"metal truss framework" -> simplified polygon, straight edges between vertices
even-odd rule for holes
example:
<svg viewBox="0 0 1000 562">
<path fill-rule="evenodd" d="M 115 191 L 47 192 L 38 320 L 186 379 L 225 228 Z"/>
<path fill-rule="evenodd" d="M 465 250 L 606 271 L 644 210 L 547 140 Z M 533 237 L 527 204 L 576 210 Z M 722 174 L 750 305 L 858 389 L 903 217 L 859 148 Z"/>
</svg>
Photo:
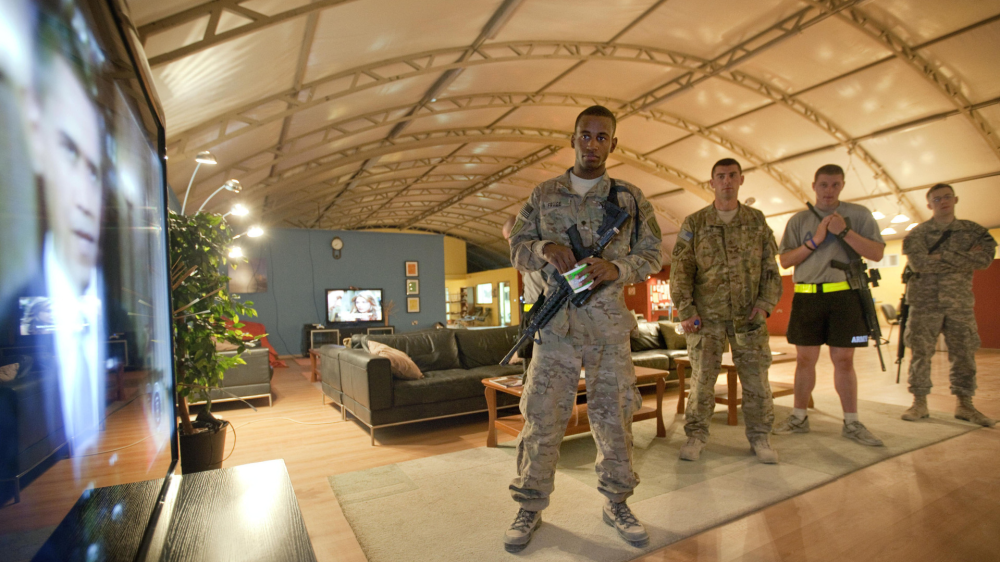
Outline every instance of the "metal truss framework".
<svg viewBox="0 0 1000 562">
<path fill-rule="evenodd" d="M 150 36 L 208 17 L 208 23 L 201 39 L 192 43 L 153 57 L 149 59 L 149 66 L 154 67 L 163 65 L 222 43 L 301 16 L 310 14 L 354 0 L 315 0 L 302 6 L 274 14 L 268 15 L 241 6 L 249 0 L 212 0 L 167 17 L 141 26 L 137 30 L 144 45 Z M 222 32 L 217 31 L 222 14 L 227 13 L 249 20 L 247 24 Z"/>
<path fill-rule="evenodd" d="M 1000 138 L 990 124 L 977 112 L 973 109 L 973 104 L 962 92 L 960 87 L 938 70 L 934 64 L 916 52 L 915 49 L 885 27 L 857 8 L 852 8 L 838 16 L 878 41 L 891 50 L 896 58 L 906 63 L 953 103 L 956 107 L 970 122 L 998 158 L 1000 158 Z"/>
<path fill-rule="evenodd" d="M 298 141 L 297 151 L 309 150 L 346 137 L 360 134 L 389 125 L 406 122 L 417 117 L 428 117 L 455 112 L 494 108 L 515 108 L 528 106 L 587 107 L 593 105 L 622 105 L 625 101 L 581 94 L 551 93 L 496 93 L 440 98 L 419 108 L 416 115 L 403 114 L 402 110 L 410 106 L 400 106 L 340 120 L 285 141 L 285 145 Z M 746 147 L 703 125 L 658 110 L 642 111 L 639 115 L 649 120 L 679 128 L 723 147 L 764 171 L 803 203 L 810 200 L 797 182 L 778 168 L 769 164 L 761 157 Z M 273 145 L 246 158 L 226 170 L 227 178 L 233 170 L 249 175 L 277 165 L 292 155 L 282 151 L 280 145 Z M 256 167 L 244 165 L 249 162 L 261 162 L 266 154 L 278 155 L 274 159 Z M 286 176 L 306 168 L 306 163 L 283 171 Z M 283 179 L 283 174 L 278 174 L 262 183 L 277 183 Z"/>
<path fill-rule="evenodd" d="M 619 110 L 619 120 L 662 102 L 706 80 L 742 64 L 751 58 L 784 41 L 801 33 L 806 29 L 864 0 L 810 0 L 810 5 L 775 24 L 713 59 L 705 62 L 697 68 L 670 80 L 633 100 Z"/>
</svg>

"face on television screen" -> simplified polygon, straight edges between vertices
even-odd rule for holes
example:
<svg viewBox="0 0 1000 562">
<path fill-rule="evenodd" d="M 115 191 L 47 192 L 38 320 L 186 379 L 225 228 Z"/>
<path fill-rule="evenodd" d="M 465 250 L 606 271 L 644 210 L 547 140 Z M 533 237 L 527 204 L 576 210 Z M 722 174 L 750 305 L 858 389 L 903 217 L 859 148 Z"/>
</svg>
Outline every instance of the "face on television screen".
<svg viewBox="0 0 1000 562">
<path fill-rule="evenodd" d="M 381 290 L 328 290 L 327 297 L 328 322 L 357 322 L 382 321 L 382 299 Z"/>
<path fill-rule="evenodd" d="M 104 34 L 116 29 L 100 3 L 78 3 L 68 0 L 5 0 L 0 3 L 0 113 L 0 339 L 0 429 L 0 529 L 20 533 L 57 524 L 85 489 L 164 477 L 171 460 L 170 441 L 174 424 L 162 161 L 158 155 L 156 123 L 134 76 L 122 70 L 133 66 L 120 44 Z"/>
</svg>

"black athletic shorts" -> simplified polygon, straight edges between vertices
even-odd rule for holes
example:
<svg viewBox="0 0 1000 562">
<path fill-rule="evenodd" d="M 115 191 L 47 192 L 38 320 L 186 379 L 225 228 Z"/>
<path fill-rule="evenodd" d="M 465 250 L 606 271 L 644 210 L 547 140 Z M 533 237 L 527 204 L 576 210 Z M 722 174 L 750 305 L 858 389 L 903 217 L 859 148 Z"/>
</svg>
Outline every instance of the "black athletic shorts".
<svg viewBox="0 0 1000 562">
<path fill-rule="evenodd" d="M 787 339 L 790 344 L 806 346 L 819 346 L 824 344 L 834 347 L 868 347 L 868 332 L 857 291 L 853 290 L 845 290 L 829 293 L 795 293 L 792 304 L 791 317 L 787 332 Z"/>
</svg>

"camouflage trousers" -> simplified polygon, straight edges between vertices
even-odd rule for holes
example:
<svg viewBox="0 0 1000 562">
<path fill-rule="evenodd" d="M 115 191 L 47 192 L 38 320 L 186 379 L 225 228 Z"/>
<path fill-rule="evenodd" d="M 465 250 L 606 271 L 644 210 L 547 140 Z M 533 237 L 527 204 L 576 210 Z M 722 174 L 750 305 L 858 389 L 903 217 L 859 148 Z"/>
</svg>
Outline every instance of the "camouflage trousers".
<svg viewBox="0 0 1000 562">
<path fill-rule="evenodd" d="M 911 306 L 906 327 L 905 342 L 912 350 L 912 357 L 909 370 L 909 390 L 912 394 L 920 396 L 929 394 L 932 386 L 931 377 L 931 360 L 935 352 L 935 346 L 939 334 L 944 334 L 948 350 L 950 386 L 952 394 L 958 396 L 974 396 L 976 388 L 976 372 L 975 353 L 981 345 L 973 309 L 936 309 L 920 308 Z"/>
<path fill-rule="evenodd" d="M 517 476 L 510 485 L 512 497 L 526 510 L 539 511 L 548 506 L 550 496 L 554 489 L 554 480 L 560 447 L 575 404 L 581 368 L 586 370 L 587 411 L 592 434 L 597 446 L 596 470 L 599 491 L 613 501 L 620 502 L 631 496 L 640 481 L 632 466 L 632 416 L 641 404 L 628 343 L 605 345 L 575 345 L 551 340 L 535 345 L 519 408 L 525 420 L 517 447 Z"/>
<path fill-rule="evenodd" d="M 686 412 L 685 434 L 707 443 L 709 432 L 709 423 L 715 409 L 715 388 L 727 339 L 730 343 L 742 390 L 742 409 L 746 426 L 746 437 L 765 436 L 770 433 L 774 420 L 772 395 L 768 380 L 768 369 L 771 363 L 771 356 L 766 323 L 755 326 L 753 330 L 737 335 L 732 322 L 704 322 L 699 332 L 687 334 L 688 351 L 692 369 L 691 386 Z"/>
</svg>

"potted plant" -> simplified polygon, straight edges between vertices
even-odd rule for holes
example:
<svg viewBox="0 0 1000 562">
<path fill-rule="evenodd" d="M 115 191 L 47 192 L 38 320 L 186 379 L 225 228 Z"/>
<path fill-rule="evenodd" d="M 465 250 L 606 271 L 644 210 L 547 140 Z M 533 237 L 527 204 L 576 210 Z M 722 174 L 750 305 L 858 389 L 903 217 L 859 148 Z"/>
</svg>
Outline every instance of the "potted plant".
<svg viewBox="0 0 1000 562">
<path fill-rule="evenodd" d="M 209 391 L 220 386 L 225 370 L 244 362 L 240 356 L 249 342 L 260 339 L 243 332 L 240 318 L 257 316 L 251 302 L 242 303 L 232 299 L 227 290 L 229 278 L 221 269 L 227 265 L 227 249 L 233 238 L 231 230 L 220 215 L 204 213 L 187 216 L 169 212 L 170 272 L 173 312 L 175 374 L 180 425 L 180 441 L 182 472 L 186 473 L 221 467 L 227 423 L 211 415 L 211 398 Z M 190 418 L 188 399 L 192 394 L 205 401 L 205 407 L 193 423 Z M 237 347 L 234 356 L 221 356 L 216 349 L 217 342 L 227 342 Z"/>
</svg>

